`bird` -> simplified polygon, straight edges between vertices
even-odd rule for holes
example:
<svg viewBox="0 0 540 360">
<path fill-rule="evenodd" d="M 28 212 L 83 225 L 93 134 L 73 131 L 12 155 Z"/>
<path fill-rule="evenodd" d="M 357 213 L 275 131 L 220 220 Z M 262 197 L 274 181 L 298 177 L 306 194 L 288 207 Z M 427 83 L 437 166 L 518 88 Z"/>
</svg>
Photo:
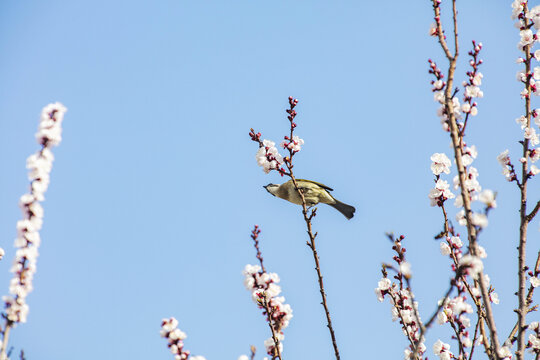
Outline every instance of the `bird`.
<svg viewBox="0 0 540 360">
<path fill-rule="evenodd" d="M 338 210 L 349 220 L 354 216 L 355 208 L 352 206 L 341 202 L 334 198 L 330 193 L 333 189 L 321 183 L 309 180 L 301 179 L 296 180 L 299 189 L 303 192 L 304 198 L 307 206 L 310 207 L 320 203 L 328 204 Z M 271 194 L 295 204 L 302 205 L 302 198 L 296 189 L 292 180 L 290 180 L 282 184 L 273 184 L 271 183 L 263 187 Z"/>
</svg>

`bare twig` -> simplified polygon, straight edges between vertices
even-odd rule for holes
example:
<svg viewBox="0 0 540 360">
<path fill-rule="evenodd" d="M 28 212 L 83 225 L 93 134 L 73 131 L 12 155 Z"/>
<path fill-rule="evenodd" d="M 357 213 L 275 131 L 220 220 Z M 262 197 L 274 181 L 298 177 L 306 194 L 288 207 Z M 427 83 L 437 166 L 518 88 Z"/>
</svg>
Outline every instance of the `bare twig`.
<svg viewBox="0 0 540 360">
<path fill-rule="evenodd" d="M 472 356 L 473 356 L 477 339 L 478 329 L 479 331 L 479 324 L 484 320 L 480 317 L 478 317 L 473 337 L 470 354 L 468 360 L 472 360 Z"/>
<path fill-rule="evenodd" d="M 252 238 L 254 242 L 254 246 L 257 254 L 256 257 L 259 261 L 261 266 L 262 272 L 265 273 L 266 272 L 265 268 L 263 264 L 263 259 L 259 246 L 258 234 L 259 235 L 261 231 L 258 225 L 255 225 L 253 230 L 252 231 L 251 238 Z"/>
<path fill-rule="evenodd" d="M 528 216 L 527 214 L 527 221 L 530 222 L 536 215 L 540 209 L 540 200 L 539 200 L 534 208 Z"/>
</svg>

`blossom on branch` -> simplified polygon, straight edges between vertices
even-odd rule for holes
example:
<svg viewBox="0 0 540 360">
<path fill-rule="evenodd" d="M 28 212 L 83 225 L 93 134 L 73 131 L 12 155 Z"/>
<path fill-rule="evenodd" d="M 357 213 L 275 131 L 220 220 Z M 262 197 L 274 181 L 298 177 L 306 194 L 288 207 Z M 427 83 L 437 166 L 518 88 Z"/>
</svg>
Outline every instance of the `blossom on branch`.
<svg viewBox="0 0 540 360">
<path fill-rule="evenodd" d="M 178 329 L 178 321 L 173 317 L 169 318 L 166 318 L 162 320 L 161 328 L 160 333 L 161 337 L 166 338 L 168 342 L 168 347 L 173 355 L 175 360 L 186 360 L 190 356 L 190 352 L 188 350 L 184 350 L 184 345 L 183 341 L 187 336 L 184 332 Z M 204 356 L 193 356 L 189 359 L 194 360 L 205 360 Z"/>
<path fill-rule="evenodd" d="M 442 173 L 449 174 L 450 172 L 451 162 L 449 158 L 443 153 L 435 153 L 431 156 L 430 160 L 432 161 L 431 168 L 431 170 L 434 175 L 439 175 Z"/>
<path fill-rule="evenodd" d="M 483 263 L 479 257 L 468 254 L 462 257 L 459 262 L 460 270 L 465 273 L 472 276 L 474 279 L 478 279 L 479 274 L 483 271 Z"/>
<path fill-rule="evenodd" d="M 290 320 L 293 316 L 292 309 L 289 304 L 285 304 L 285 298 L 281 296 L 277 296 L 281 293 L 281 287 L 277 284 L 280 280 L 276 273 L 269 273 L 263 272 L 261 266 L 247 264 L 243 272 L 244 276 L 244 284 L 247 290 L 252 291 L 252 298 L 259 308 L 264 309 L 263 314 L 267 316 L 267 320 L 274 331 L 278 341 L 279 352 L 282 351 L 283 330 L 289 325 Z M 266 350 L 269 355 L 274 355 L 275 342 L 272 337 L 265 341 Z"/>
<path fill-rule="evenodd" d="M 280 144 L 282 148 L 291 150 L 294 153 L 298 152 L 301 150 L 301 146 L 304 145 L 304 140 L 295 135 L 294 135 L 292 139 L 291 139 L 287 136 L 285 136 L 285 140 Z"/>
<path fill-rule="evenodd" d="M 21 196 L 19 204 L 24 219 L 17 222 L 17 237 L 15 241 L 16 253 L 11 272 L 15 274 L 10 283 L 9 291 L 10 295 L 2 297 L 6 308 L 3 316 L 6 320 L 14 324 L 21 322 L 25 323 L 27 319 L 28 309 L 26 298 L 33 288 L 32 282 L 35 273 L 39 246 L 41 241 L 39 233 L 43 222 L 43 209 L 39 202 L 44 200 L 44 195 L 50 183 L 50 174 L 54 157 L 50 148 L 59 144 L 61 140 L 62 124 L 64 114 L 67 110 L 61 103 L 54 103 L 46 106 L 42 109 L 40 121 L 36 135 L 37 142 L 42 146 L 41 150 L 27 158 L 28 177 L 30 181 L 30 192 Z"/>
<path fill-rule="evenodd" d="M 442 206 L 442 204 L 445 200 L 454 198 L 455 196 L 449 189 L 449 185 L 447 181 L 440 179 L 436 182 L 435 188 L 431 189 L 428 198 L 429 196 L 431 206 Z"/>
<path fill-rule="evenodd" d="M 273 141 L 267 140 L 266 139 L 262 141 L 262 146 L 258 150 L 256 154 L 256 158 L 258 165 L 262 167 L 264 172 L 268 173 L 272 170 L 278 170 L 283 162 L 283 157 L 279 153 Z"/>
</svg>

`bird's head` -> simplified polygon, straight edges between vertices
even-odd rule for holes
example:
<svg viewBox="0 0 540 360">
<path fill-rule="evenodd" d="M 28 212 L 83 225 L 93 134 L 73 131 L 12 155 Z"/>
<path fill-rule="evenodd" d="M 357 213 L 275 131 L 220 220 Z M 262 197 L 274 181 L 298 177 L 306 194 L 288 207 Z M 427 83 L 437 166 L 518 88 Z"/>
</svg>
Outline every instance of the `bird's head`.
<svg viewBox="0 0 540 360">
<path fill-rule="evenodd" d="M 269 193 L 275 196 L 276 196 L 277 189 L 278 189 L 280 185 L 276 184 L 271 184 L 271 183 L 263 187 L 269 192 Z"/>
</svg>

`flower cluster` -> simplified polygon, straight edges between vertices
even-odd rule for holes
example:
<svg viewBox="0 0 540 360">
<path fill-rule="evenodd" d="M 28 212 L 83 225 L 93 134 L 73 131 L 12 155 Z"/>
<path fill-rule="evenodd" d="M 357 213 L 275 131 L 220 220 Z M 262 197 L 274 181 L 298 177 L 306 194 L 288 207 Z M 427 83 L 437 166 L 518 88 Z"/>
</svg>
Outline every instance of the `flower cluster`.
<svg viewBox="0 0 540 360">
<path fill-rule="evenodd" d="M 487 257 L 484 247 L 477 245 L 478 253 L 476 257 L 469 254 L 463 255 L 463 243 L 458 234 L 454 235 L 452 229 L 450 229 L 451 235 L 446 237 L 446 241 L 440 242 L 440 248 L 442 256 L 448 256 L 452 261 L 451 268 L 455 275 L 453 283 L 458 292 L 454 297 L 448 297 L 440 301 L 441 310 L 437 315 L 437 322 L 440 324 L 450 324 L 456 335 L 454 338 L 460 343 L 460 356 L 465 348 L 470 348 L 477 338 L 470 339 L 470 334 L 468 329 L 471 325 L 471 319 L 466 315 L 474 312 L 473 308 L 467 301 L 468 295 L 470 295 L 477 307 L 482 296 L 478 277 L 483 268 L 483 264 L 481 258 Z M 488 289 L 489 301 L 495 304 L 499 303 L 498 295 L 490 285 L 490 279 L 487 274 L 483 274 L 484 285 Z M 450 348 L 438 344 L 440 352 L 435 351 L 438 356 L 446 356 Z M 468 276 L 472 277 L 473 281 L 468 280 Z"/>
<path fill-rule="evenodd" d="M 466 115 L 463 122 L 458 121 L 457 123 L 461 136 L 463 135 L 469 116 L 476 116 L 478 113 L 477 103 L 473 99 L 483 97 L 483 93 L 479 86 L 482 84 L 483 74 L 477 70 L 483 61 L 478 57 L 483 44 L 472 41 L 473 49 L 469 53 L 472 59 L 468 62 L 473 70 L 467 72 L 468 80 L 463 82 L 464 91 L 463 104 L 461 105 L 459 99 L 453 94 L 450 111 L 457 120 L 462 120 L 462 114 Z M 444 76 L 441 71 L 437 66 L 435 62 L 430 59 L 428 61 L 430 66 L 429 73 L 434 75 L 435 79 L 431 81 L 435 101 L 441 104 L 436 113 L 440 118 L 444 131 L 450 131 L 448 112 L 446 108 L 446 82 L 443 81 Z"/>
<path fill-rule="evenodd" d="M 497 160 L 502 167 L 502 172 L 505 177 L 508 181 L 518 181 L 517 175 L 515 171 L 515 168 L 510 159 L 509 155 L 509 151 L 510 150 L 506 149 L 497 156 Z"/>
<path fill-rule="evenodd" d="M 273 141 L 267 140 L 266 139 L 262 141 L 262 145 L 259 149 L 256 154 L 256 158 L 258 165 L 262 167 L 264 172 L 268 173 L 272 170 L 278 170 L 283 162 L 283 157 L 279 153 Z"/>
<path fill-rule="evenodd" d="M 290 320 L 293 316 L 292 309 L 289 304 L 285 304 L 285 298 L 282 296 L 278 296 L 281 292 L 281 287 L 277 284 L 280 280 L 278 274 L 264 272 L 260 265 L 253 265 L 247 264 L 243 272 L 244 277 L 244 284 L 247 290 L 251 291 L 253 301 L 257 304 L 259 308 L 264 309 L 263 313 L 272 328 L 279 343 L 279 351 L 281 354 L 282 348 L 282 341 L 284 338 L 283 331 L 289 324 Z M 273 336 L 264 342 L 268 355 L 274 355 L 276 345 Z"/>
<path fill-rule="evenodd" d="M 395 240 L 392 249 L 397 253 L 393 258 L 398 266 L 397 269 L 389 265 L 383 265 L 383 277 L 378 283 L 375 293 L 379 301 L 383 302 L 387 294 L 392 307 L 392 320 L 395 321 L 399 320 L 403 331 L 409 342 L 409 347 L 404 350 L 405 359 L 413 359 L 414 349 L 417 349 L 417 355 L 421 356 L 426 350 L 424 342 L 424 337 L 420 338 L 421 320 L 418 314 L 418 304 L 414 299 L 411 289 L 404 284 L 411 278 L 410 264 L 405 261 L 405 255 L 406 250 L 401 243 L 404 239 L 403 235 Z M 398 282 L 392 282 L 388 277 L 386 268 L 390 268 L 396 271 L 394 278 Z"/>
<path fill-rule="evenodd" d="M 184 345 L 183 341 L 187 336 L 184 332 L 178 329 L 178 321 L 173 317 L 170 318 L 166 318 L 162 320 L 161 328 L 160 333 L 161 337 L 166 338 L 168 342 L 168 347 L 173 355 L 175 360 L 187 360 L 191 353 L 187 350 L 184 350 Z M 205 360 L 204 356 L 192 356 L 190 360 Z"/>
<path fill-rule="evenodd" d="M 17 237 L 15 241 L 16 252 L 14 262 L 11 271 L 15 274 L 10 283 L 9 291 L 10 295 L 2 297 L 5 304 L 5 311 L 3 316 L 11 323 L 27 322 L 28 306 L 25 299 L 32 290 L 33 277 L 36 271 L 36 265 L 40 240 L 39 230 L 41 229 L 43 221 L 43 209 L 39 202 L 44 200 L 44 196 L 50 181 L 50 174 L 54 157 L 51 150 L 52 147 L 58 145 L 61 140 L 61 126 L 64 115 L 67 109 L 60 103 L 53 103 L 43 108 L 36 138 L 38 142 L 42 147 L 40 151 L 30 156 L 27 160 L 28 175 L 30 182 L 30 192 L 21 196 L 19 204 L 24 218 L 17 222 Z"/>
<path fill-rule="evenodd" d="M 301 150 L 301 146 L 304 144 L 304 140 L 295 135 L 295 136 L 292 137 L 292 139 L 288 136 L 284 136 L 284 140 L 281 144 L 281 146 L 285 149 L 287 149 L 294 153 L 298 152 Z"/>
<path fill-rule="evenodd" d="M 528 329 L 532 331 L 528 338 L 527 348 L 529 348 L 529 351 L 534 354 L 540 354 L 540 327 L 539 322 L 533 322 L 529 324 Z"/>
<path fill-rule="evenodd" d="M 448 157 L 443 153 L 436 153 L 431 156 L 432 165 L 431 166 L 432 173 L 435 175 L 435 181 L 436 183 L 435 188 L 431 189 L 428 196 L 430 200 L 432 206 L 442 206 L 447 199 L 451 199 L 456 196 L 449 190 L 449 185 L 447 181 L 440 179 L 440 174 L 444 173 L 449 175 L 451 163 Z"/>
<path fill-rule="evenodd" d="M 517 72 L 516 79 L 525 85 L 520 94 L 522 98 L 530 99 L 531 94 L 540 95 L 540 66 L 533 67 L 532 62 L 533 59 L 540 61 L 540 49 L 532 52 L 532 48 L 539 40 L 538 34 L 534 34 L 532 29 L 540 30 L 540 5 L 528 10 L 523 5 L 523 1 L 515 0 L 512 5 L 512 19 L 517 20 L 516 27 L 520 29 L 520 39 L 518 43 L 518 49 L 525 54 L 518 58 L 516 62 L 525 64 L 525 69 Z M 533 148 L 540 143 L 540 137 L 536 129 L 532 127 L 532 121 L 540 127 L 540 109 L 535 109 L 524 115 L 516 118 L 516 123 L 520 126 L 523 131 L 523 145 L 526 151 L 526 156 L 519 159 L 521 163 L 526 164 L 529 160 L 534 163 L 540 159 L 540 148 Z M 503 173 L 508 181 L 515 181 L 520 184 L 508 155 L 508 150 L 506 150 L 498 156 L 498 160 L 503 167 Z M 531 177 L 540 173 L 540 168 L 533 164 L 526 176 Z"/>
<path fill-rule="evenodd" d="M 433 351 L 437 357 L 438 356 L 441 360 L 449 360 L 455 358 L 453 354 L 450 350 L 450 345 L 442 342 L 441 340 L 437 340 L 437 341 L 433 346 Z"/>
<path fill-rule="evenodd" d="M 268 174 L 271 170 L 275 170 L 279 172 L 281 176 L 291 175 L 281 166 L 285 164 L 290 171 L 293 166 L 291 160 L 294 154 L 300 151 L 303 144 L 304 144 L 304 140 L 293 134 L 297 125 L 294 120 L 298 113 L 294 109 L 298 103 L 298 99 L 294 99 L 293 97 L 289 97 L 289 103 L 290 107 L 286 110 L 290 124 L 290 135 L 284 137 L 284 141 L 281 142 L 280 146 L 289 151 L 289 156 L 284 158 L 279 152 L 275 145 L 275 142 L 265 139 L 261 141 L 261 133 L 256 133 L 252 128 L 249 134 L 252 141 L 259 143 L 259 148 L 256 155 L 257 164 L 262 167 L 264 172 Z"/>
<path fill-rule="evenodd" d="M 474 102 L 474 98 L 483 98 L 483 93 L 479 87 L 482 83 L 483 74 L 478 71 L 478 66 L 482 64 L 482 60 L 478 58 L 480 51 L 482 48 L 482 43 L 476 43 L 473 39 L 472 43 L 474 48 L 468 53 L 471 57 L 469 63 L 473 70 L 467 72 L 468 80 L 463 82 L 463 85 L 465 89 L 463 103 L 461 110 L 466 116 L 465 125 L 467 120 L 468 115 L 476 116 L 478 112 L 476 102 Z"/>
</svg>

